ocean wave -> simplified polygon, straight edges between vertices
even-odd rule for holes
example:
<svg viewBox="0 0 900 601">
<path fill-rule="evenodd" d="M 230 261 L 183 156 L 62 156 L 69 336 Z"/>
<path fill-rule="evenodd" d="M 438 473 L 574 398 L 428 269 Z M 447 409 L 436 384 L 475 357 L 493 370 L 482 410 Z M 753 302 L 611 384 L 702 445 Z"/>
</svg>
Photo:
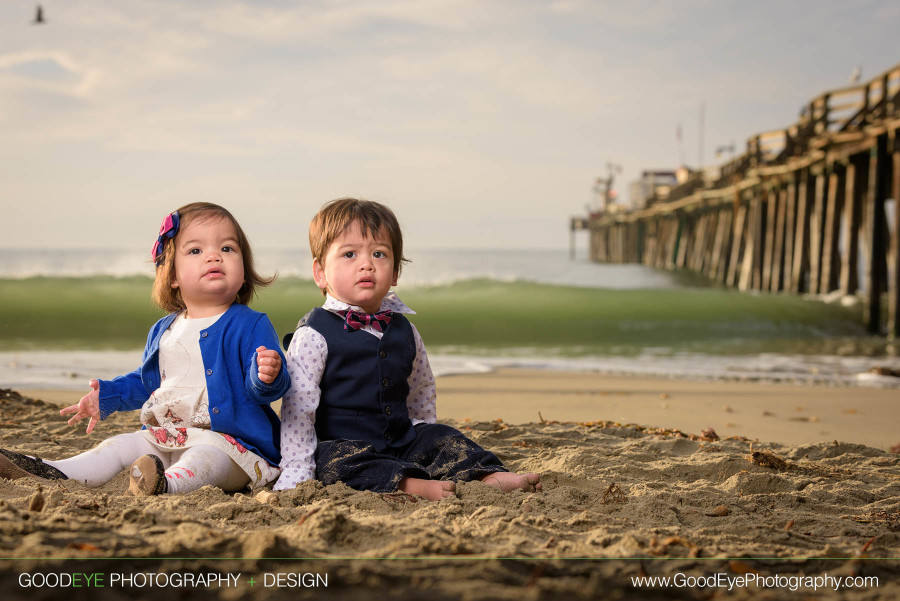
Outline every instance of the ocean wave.
<svg viewBox="0 0 900 601">
<path fill-rule="evenodd" d="M 719 381 L 735 381 L 768 383 L 863 387 L 900 389 L 900 378 L 882 375 L 877 372 L 900 370 L 900 358 L 886 358 L 765 354 L 727 357 L 691 353 L 668 357 L 643 354 L 633 358 L 618 357 L 558 358 L 522 358 L 507 357 L 484 359 L 484 367 L 498 368 L 506 367 L 599 373 L 613 375 Z"/>
<path fill-rule="evenodd" d="M 542 355 L 519 355 L 489 356 L 437 353 L 428 355 L 436 377 L 470 374 L 488 373 L 501 368 L 517 368 L 566 372 L 583 372 L 612 375 L 717 381 L 730 381 L 900 389 L 900 377 L 881 375 L 886 371 L 900 371 L 900 357 L 845 357 L 822 355 L 783 355 L 771 353 L 745 356 L 722 357 L 691 353 L 663 356 L 650 352 L 633 357 L 557 357 Z M 140 363 L 141 351 L 38 351 L 0 352 L 0 387 L 24 390 L 86 390 L 90 378 L 109 379 L 132 370 Z"/>
<path fill-rule="evenodd" d="M 677 277 L 670 272 L 657 271 L 642 265 L 603 265 L 581 260 L 572 261 L 565 250 L 508 249 L 504 250 L 453 250 L 409 251 L 405 254 L 415 258 L 402 268 L 401 286 L 412 287 L 445 286 L 476 280 L 487 280 L 502 283 L 530 282 L 543 284 L 606 289 L 655 289 L 680 287 Z M 154 268 L 147 252 L 138 250 L 82 249 L 0 249 L 0 279 L 26 279 L 32 277 L 110 277 L 153 276 Z M 254 252 L 259 272 L 311 281 L 311 257 L 306 250 L 282 250 L 262 249 Z"/>
<path fill-rule="evenodd" d="M 0 278 L 11 279 L 26 279 L 34 277 L 66 277 L 75 278 L 153 276 L 153 265 L 149 258 L 149 253 L 127 252 L 116 252 L 107 250 L 85 249 L 51 250 L 17 249 L 0 249 Z"/>
</svg>

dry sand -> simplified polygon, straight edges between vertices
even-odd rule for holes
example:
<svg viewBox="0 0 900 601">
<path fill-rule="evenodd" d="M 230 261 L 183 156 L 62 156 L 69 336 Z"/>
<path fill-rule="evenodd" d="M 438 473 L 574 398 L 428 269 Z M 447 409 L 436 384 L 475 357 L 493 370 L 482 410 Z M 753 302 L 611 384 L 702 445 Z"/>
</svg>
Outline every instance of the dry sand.
<svg viewBox="0 0 900 601">
<path fill-rule="evenodd" d="M 896 391 L 670 381 L 504 369 L 496 374 L 442 378 L 439 382 L 440 413 L 516 470 L 543 473 L 544 493 L 503 493 L 479 482 L 459 484 L 458 496 L 435 504 L 308 482 L 291 491 L 227 494 L 210 486 L 186 495 L 139 499 L 125 495 L 125 474 L 96 490 L 72 482 L 0 481 L 0 586 L 5 598 L 127 598 L 146 589 L 24 589 L 18 582 L 22 572 L 191 573 L 215 571 L 242 575 L 237 588 L 157 589 L 160 597 L 242 599 L 509 599 L 680 598 L 703 599 L 897 599 L 900 589 L 900 456 L 883 449 L 899 441 Z M 113 434 L 136 429 L 137 414 L 117 415 L 100 425 L 91 436 L 65 424 L 56 406 L 8 392 L 0 394 L 0 446 L 52 458 L 72 455 Z M 634 588 L 631 576 L 748 576 L 758 584 L 732 590 L 704 588 Z M 800 589 L 759 587 L 762 578 L 826 575 L 837 578 L 877 576 L 879 584 L 831 591 Z M 251 587 L 268 573 L 327 573 L 328 588 Z M 700 436 L 710 426 L 722 439 Z"/>
<path fill-rule="evenodd" d="M 502 419 L 505 423 L 520 424 L 549 420 L 581 422 L 602 419 L 621 423 L 674 428 L 697 433 L 711 426 L 722 437 L 736 435 L 763 441 L 775 441 L 794 445 L 836 440 L 861 444 L 887 450 L 900 441 L 900 390 L 868 388 L 727 381 L 699 381 L 542 370 L 502 369 L 488 374 L 451 376 L 438 379 L 438 406 L 440 416 L 458 419 L 489 420 Z"/>
<path fill-rule="evenodd" d="M 900 441 L 900 390 L 816 385 L 777 384 L 760 382 L 708 381 L 610 375 L 584 372 L 566 372 L 532 369 L 503 368 L 490 373 L 438 377 L 438 408 L 441 419 L 492 421 L 499 419 L 508 424 L 524 424 L 548 420 L 581 422 L 601 419 L 626 424 L 674 428 L 687 432 L 699 432 L 711 426 L 720 436 L 740 436 L 753 439 L 791 444 L 804 444 L 836 440 L 861 444 L 887 450 Z M 69 390 L 20 390 L 23 395 L 64 406 L 77 402 L 82 393 Z"/>
</svg>

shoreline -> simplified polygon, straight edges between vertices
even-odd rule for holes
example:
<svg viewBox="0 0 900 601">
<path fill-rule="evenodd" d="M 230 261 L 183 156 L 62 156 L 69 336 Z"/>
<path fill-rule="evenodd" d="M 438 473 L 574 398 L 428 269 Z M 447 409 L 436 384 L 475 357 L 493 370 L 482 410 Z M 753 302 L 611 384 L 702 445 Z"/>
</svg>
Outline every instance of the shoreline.
<svg viewBox="0 0 900 601">
<path fill-rule="evenodd" d="M 438 420 L 488 422 L 499 420 L 510 425 L 568 422 L 579 423 L 601 421 L 680 430 L 686 434 L 698 434 L 710 427 L 722 438 L 737 436 L 761 442 L 798 445 L 837 441 L 868 446 L 886 451 L 900 442 L 897 417 L 898 392 L 893 389 L 846 386 L 693 379 L 510 367 L 499 367 L 489 372 L 437 376 Z M 17 391 L 24 395 L 61 406 L 77 402 L 83 391 L 22 388 Z"/>
<path fill-rule="evenodd" d="M 557 373 L 596 374 L 610 377 L 670 379 L 692 381 L 748 383 L 883 389 L 900 389 L 900 357 L 892 356 L 757 353 L 746 355 L 715 355 L 685 352 L 668 354 L 646 352 L 636 355 L 563 356 L 546 349 L 508 349 L 506 354 L 464 354 L 457 349 L 444 352 L 440 349 L 428 355 L 435 377 L 490 373 L 502 369 L 518 369 Z M 133 370 L 140 363 L 141 349 L 115 350 L 44 350 L 0 351 L 0 387 L 18 390 L 84 390 L 89 379 L 110 379 Z"/>
</svg>

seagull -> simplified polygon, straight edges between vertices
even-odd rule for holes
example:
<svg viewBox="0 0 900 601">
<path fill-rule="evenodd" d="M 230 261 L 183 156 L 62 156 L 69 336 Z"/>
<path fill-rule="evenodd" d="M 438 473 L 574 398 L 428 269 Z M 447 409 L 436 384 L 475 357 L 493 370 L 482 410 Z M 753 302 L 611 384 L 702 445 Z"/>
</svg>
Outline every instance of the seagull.
<svg viewBox="0 0 900 601">
<path fill-rule="evenodd" d="M 41 5 L 37 5 L 35 20 L 31 23 L 38 25 L 43 24 L 46 22 L 43 16 L 43 11 Z"/>
</svg>

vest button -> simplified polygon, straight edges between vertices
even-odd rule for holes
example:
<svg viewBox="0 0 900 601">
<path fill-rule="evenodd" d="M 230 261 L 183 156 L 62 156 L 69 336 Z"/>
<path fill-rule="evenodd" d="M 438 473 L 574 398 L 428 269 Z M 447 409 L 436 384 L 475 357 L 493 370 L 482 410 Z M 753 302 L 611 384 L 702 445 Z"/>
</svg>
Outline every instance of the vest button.
<svg viewBox="0 0 900 601">
<path fill-rule="evenodd" d="M 218 407 L 213 407 L 212 409 L 212 413 L 217 414 L 220 412 Z"/>
<path fill-rule="evenodd" d="M 208 336 L 208 332 L 205 331 L 201 333 L 201 337 L 206 338 Z"/>
<path fill-rule="evenodd" d="M 209 369 L 206 370 L 206 375 L 211 376 L 213 374 L 213 370 Z"/>
<path fill-rule="evenodd" d="M 389 434 L 385 434 L 384 436 L 385 440 L 390 441 L 392 440 L 392 436 Z"/>
<path fill-rule="evenodd" d="M 379 353 L 380 357 L 382 358 L 386 358 L 387 356 L 387 355 L 386 351 L 382 350 Z"/>
<path fill-rule="evenodd" d="M 387 415 L 391 415 L 392 411 L 390 406 L 385 407 L 385 410 L 384 410 Z"/>
<path fill-rule="evenodd" d="M 382 385 L 384 388 L 388 388 L 390 385 L 391 384 L 389 380 L 385 378 L 385 379 L 382 380 Z"/>
</svg>

